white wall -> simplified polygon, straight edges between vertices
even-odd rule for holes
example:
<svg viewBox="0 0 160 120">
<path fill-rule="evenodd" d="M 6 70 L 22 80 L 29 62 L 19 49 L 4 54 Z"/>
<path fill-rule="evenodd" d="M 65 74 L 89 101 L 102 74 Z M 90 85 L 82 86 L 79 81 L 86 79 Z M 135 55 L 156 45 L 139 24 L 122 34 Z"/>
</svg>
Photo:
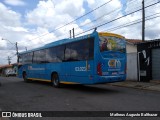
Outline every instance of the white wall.
<svg viewBox="0 0 160 120">
<path fill-rule="evenodd" d="M 137 66 L 137 46 L 132 44 L 127 43 L 126 47 L 127 51 L 127 80 L 133 80 L 138 81 L 138 76 L 137 71 L 138 73 L 137 69 L 138 71 Z"/>
<path fill-rule="evenodd" d="M 138 73 L 137 69 L 138 71 L 137 66 L 137 53 L 127 53 L 127 80 L 131 80 L 138 81 L 138 76 L 137 71 Z"/>
<path fill-rule="evenodd" d="M 137 46 L 135 45 L 129 44 L 127 43 L 126 47 L 127 53 L 137 53 Z"/>
</svg>

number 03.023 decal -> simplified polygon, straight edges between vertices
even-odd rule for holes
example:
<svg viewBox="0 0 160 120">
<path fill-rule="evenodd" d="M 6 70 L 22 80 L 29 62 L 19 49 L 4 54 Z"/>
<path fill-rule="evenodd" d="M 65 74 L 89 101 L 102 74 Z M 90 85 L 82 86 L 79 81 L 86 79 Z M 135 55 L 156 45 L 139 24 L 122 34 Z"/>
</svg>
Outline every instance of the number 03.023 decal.
<svg viewBox="0 0 160 120">
<path fill-rule="evenodd" d="M 75 67 L 75 71 L 86 71 L 86 67 Z"/>
</svg>

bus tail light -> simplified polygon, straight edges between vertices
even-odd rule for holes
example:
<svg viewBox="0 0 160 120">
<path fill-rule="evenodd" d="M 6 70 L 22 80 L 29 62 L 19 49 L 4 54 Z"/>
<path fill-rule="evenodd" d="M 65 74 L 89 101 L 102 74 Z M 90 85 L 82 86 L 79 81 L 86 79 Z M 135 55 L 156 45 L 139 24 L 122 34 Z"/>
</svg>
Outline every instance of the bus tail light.
<svg viewBox="0 0 160 120">
<path fill-rule="evenodd" d="M 97 68 L 97 74 L 101 76 L 102 76 L 102 67 L 101 69 L 102 65 L 101 63 L 98 63 Z"/>
</svg>

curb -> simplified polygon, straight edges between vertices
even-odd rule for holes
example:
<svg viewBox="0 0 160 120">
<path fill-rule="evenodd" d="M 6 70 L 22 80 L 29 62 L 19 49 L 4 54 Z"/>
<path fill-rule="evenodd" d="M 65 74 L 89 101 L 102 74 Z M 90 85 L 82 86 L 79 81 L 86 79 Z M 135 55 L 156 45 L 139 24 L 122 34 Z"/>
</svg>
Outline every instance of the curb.
<svg viewBox="0 0 160 120">
<path fill-rule="evenodd" d="M 126 84 L 126 82 L 122 83 L 124 82 L 120 83 L 110 83 L 110 85 L 115 86 L 124 87 L 137 89 L 144 90 L 155 91 L 160 92 L 160 83 L 154 83 L 156 84 L 152 83 L 150 84 L 152 85 L 141 85 L 144 83 L 138 84 L 139 83 L 128 82 L 128 80 Z"/>
</svg>

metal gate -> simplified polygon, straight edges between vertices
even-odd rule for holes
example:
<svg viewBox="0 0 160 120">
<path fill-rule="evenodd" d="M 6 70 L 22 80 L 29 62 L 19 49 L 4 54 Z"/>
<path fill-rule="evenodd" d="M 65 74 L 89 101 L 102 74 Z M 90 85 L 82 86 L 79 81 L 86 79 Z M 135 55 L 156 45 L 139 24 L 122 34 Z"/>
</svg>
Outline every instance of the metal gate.
<svg viewBox="0 0 160 120">
<path fill-rule="evenodd" d="M 152 79 L 155 80 L 160 80 L 160 49 L 152 49 Z"/>
</svg>

